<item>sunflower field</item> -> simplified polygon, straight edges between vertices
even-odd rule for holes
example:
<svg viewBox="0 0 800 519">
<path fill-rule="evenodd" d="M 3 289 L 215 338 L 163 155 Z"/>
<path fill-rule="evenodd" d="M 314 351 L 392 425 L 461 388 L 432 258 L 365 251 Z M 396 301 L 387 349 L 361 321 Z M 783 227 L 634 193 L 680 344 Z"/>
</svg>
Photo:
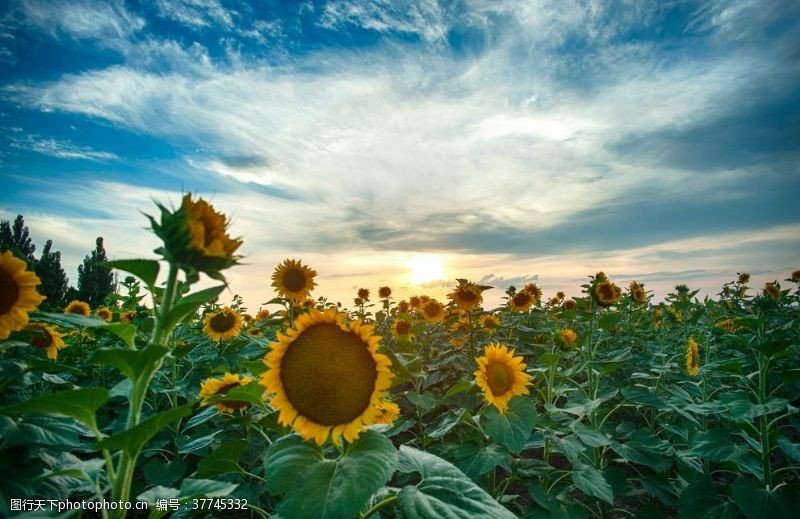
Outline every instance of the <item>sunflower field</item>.
<svg viewBox="0 0 800 519">
<path fill-rule="evenodd" d="M 267 280 L 277 297 L 249 312 L 239 296 L 221 303 L 227 269 L 236 268 L 241 240 L 231 237 L 228 219 L 204 200 L 186 195 L 177 209 L 160 206 L 149 224 L 162 243 L 154 258 L 107 261 L 125 279 L 101 309 L 74 300 L 60 312 L 40 312 L 39 279 L 25 261 L 4 250 L 0 264 L 0 517 L 189 517 L 374 518 L 781 518 L 796 517 L 800 499 L 800 325 L 800 270 L 762 287 L 748 287 L 749 275 L 740 273 L 713 298 L 701 299 L 683 284 L 656 305 L 643 284 L 632 281 L 624 290 L 602 272 L 591 275 L 572 297 L 560 292 L 547 298 L 535 283 L 509 288 L 500 308 L 485 308 L 483 292 L 491 288 L 457 278 L 446 302 L 420 295 L 397 301 L 388 286 L 360 289 L 350 310 L 313 293 L 317 272 L 297 258 L 281 262 Z M 217 282 L 211 288 L 197 289 L 201 274 Z M 82 503 L 80 508 L 53 509 L 53 503 Z"/>
</svg>

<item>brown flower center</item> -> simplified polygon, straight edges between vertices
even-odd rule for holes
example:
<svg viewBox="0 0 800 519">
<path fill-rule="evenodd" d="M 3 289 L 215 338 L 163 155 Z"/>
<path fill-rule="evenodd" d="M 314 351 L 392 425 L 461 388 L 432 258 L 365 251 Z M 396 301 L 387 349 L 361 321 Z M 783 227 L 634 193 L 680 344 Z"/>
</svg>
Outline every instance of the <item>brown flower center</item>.
<svg viewBox="0 0 800 519">
<path fill-rule="evenodd" d="M 614 301 L 615 293 L 612 286 L 608 283 L 603 283 L 598 286 L 598 292 L 600 300 L 605 302 L 608 301 Z"/>
<path fill-rule="evenodd" d="M 377 376 L 376 364 L 365 342 L 355 333 L 342 331 L 336 324 L 323 323 L 314 325 L 300 333 L 288 347 L 281 363 L 281 381 L 288 399 L 301 415 L 321 425 L 332 426 L 348 423 L 360 416 L 369 407 Z"/>
<path fill-rule="evenodd" d="M 430 318 L 433 318 L 439 315 L 440 311 L 440 308 L 438 304 L 434 302 L 429 302 L 424 306 L 423 310 L 425 315 Z"/>
<path fill-rule="evenodd" d="M 0 268 L 0 315 L 7 314 L 18 300 L 20 291 L 19 287 L 10 273 Z"/>
<path fill-rule="evenodd" d="M 493 395 L 497 396 L 501 396 L 510 391 L 514 383 L 514 374 L 512 370 L 507 364 L 500 362 L 489 362 L 486 369 L 486 376 L 487 382 Z"/>
<path fill-rule="evenodd" d="M 530 304 L 532 301 L 531 295 L 527 292 L 520 292 L 515 295 L 513 299 L 514 303 L 517 307 L 524 307 Z"/>
<path fill-rule="evenodd" d="M 398 334 L 405 335 L 409 333 L 411 328 L 411 324 L 409 322 L 401 320 L 397 322 L 395 328 Z"/>
<path fill-rule="evenodd" d="M 210 321 L 210 325 L 211 329 L 218 333 L 222 333 L 230 331 L 235 326 L 236 320 L 235 316 L 231 313 L 227 312 L 221 312 L 214 316 Z"/>
<path fill-rule="evenodd" d="M 461 302 L 470 303 L 476 301 L 478 296 L 472 291 L 468 289 L 460 289 L 457 293 L 457 297 Z"/>
<path fill-rule="evenodd" d="M 45 349 L 49 347 L 53 344 L 53 337 L 50 333 L 45 327 L 37 325 L 30 325 L 29 328 L 36 331 L 31 340 L 31 345 L 38 348 Z"/>
<path fill-rule="evenodd" d="M 298 269 L 290 269 L 283 275 L 283 284 L 286 289 L 291 292 L 299 292 L 306 286 L 306 278 L 303 272 Z"/>
</svg>

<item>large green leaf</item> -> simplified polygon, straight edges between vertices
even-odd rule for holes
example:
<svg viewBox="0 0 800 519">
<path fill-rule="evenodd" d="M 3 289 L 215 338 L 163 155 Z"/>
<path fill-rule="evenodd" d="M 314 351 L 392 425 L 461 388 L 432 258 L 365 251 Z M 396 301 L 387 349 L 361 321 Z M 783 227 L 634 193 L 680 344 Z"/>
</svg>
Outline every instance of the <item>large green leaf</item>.
<svg viewBox="0 0 800 519">
<path fill-rule="evenodd" d="M 494 406 L 490 407 L 483 415 L 483 429 L 491 439 L 507 448 L 513 453 L 521 452 L 529 438 L 536 419 L 536 405 L 531 398 L 513 398 L 505 414 L 500 414 Z"/>
<path fill-rule="evenodd" d="M 238 462 L 248 445 L 247 439 L 228 441 L 210 453 L 200 461 L 195 475 L 198 477 L 211 477 L 228 473 L 242 473 L 243 471 Z"/>
<path fill-rule="evenodd" d="M 239 485 L 226 482 L 213 480 L 201 479 L 191 479 L 187 478 L 183 482 L 177 497 L 183 501 L 193 498 L 202 496 L 211 497 L 223 497 L 228 495 L 236 489 Z"/>
<path fill-rule="evenodd" d="M 730 432 L 724 429 L 712 429 L 698 435 L 693 441 L 691 450 L 692 454 L 706 460 L 715 462 L 732 461 L 749 452 L 749 448 L 745 445 L 737 445 L 732 441 Z"/>
<path fill-rule="evenodd" d="M 683 489 L 680 495 L 678 507 L 681 518 L 690 519 L 734 519 L 739 516 L 735 506 L 732 502 L 722 499 L 710 479 L 704 478 L 694 482 Z"/>
<path fill-rule="evenodd" d="M 456 450 L 454 454 L 456 458 L 456 465 L 468 477 L 474 481 L 478 481 L 480 477 L 498 466 L 504 466 L 508 468 L 510 464 L 510 456 L 508 450 L 499 444 L 493 443 L 484 446 L 473 443 L 463 443 Z"/>
<path fill-rule="evenodd" d="M 258 405 L 262 402 L 262 398 L 264 391 L 264 387 L 256 380 L 254 380 L 248 384 L 234 388 L 224 394 L 220 394 L 208 399 L 208 404 L 212 403 L 230 401 L 241 401 L 249 403 L 249 404 Z"/>
<path fill-rule="evenodd" d="M 797 517 L 796 508 L 798 489 L 796 485 L 785 485 L 775 490 L 768 490 L 755 480 L 744 478 L 739 478 L 732 484 L 732 491 L 735 502 L 748 519 L 788 519 Z"/>
<path fill-rule="evenodd" d="M 602 447 L 610 444 L 611 440 L 604 434 L 600 431 L 595 430 L 579 422 L 574 425 L 574 429 L 577 437 L 579 438 L 581 442 L 590 447 Z"/>
<path fill-rule="evenodd" d="M 108 348 L 96 350 L 89 359 L 91 363 L 103 365 L 109 365 L 117 368 L 128 378 L 134 381 L 144 377 L 149 377 L 169 350 L 165 347 L 153 344 L 151 344 L 140 350 L 131 350 Z"/>
<path fill-rule="evenodd" d="M 0 409 L 1 414 L 48 414 L 68 416 L 74 418 L 90 427 L 94 427 L 95 421 L 95 413 L 99 407 L 103 405 L 108 398 L 108 390 L 96 387 L 89 387 L 80 389 L 46 394 L 35 397 L 26 401 L 10 405 Z"/>
<path fill-rule="evenodd" d="M 614 500 L 612 488 L 602 473 L 592 466 L 580 463 L 574 466 L 571 475 L 573 483 L 582 491 L 587 495 L 599 498 L 612 505 Z"/>
<path fill-rule="evenodd" d="M 417 485 L 409 485 L 403 488 L 398 496 L 397 505 L 404 517 L 411 519 L 433 518 L 452 519 L 471 519 L 477 517 L 489 517 L 497 519 L 514 518 L 514 514 L 507 510 L 453 465 L 435 455 L 406 446 L 400 446 L 398 469 L 403 472 L 418 472 L 423 478 Z"/>
<path fill-rule="evenodd" d="M 89 317 L 73 314 L 54 313 L 42 312 L 36 312 L 30 315 L 31 321 L 53 324 L 69 328 L 97 328 L 104 329 L 115 335 L 124 341 L 129 347 L 133 348 L 136 331 L 136 326 L 125 323 L 109 323 L 98 317 Z"/>
<path fill-rule="evenodd" d="M 391 442 L 384 435 L 372 430 L 364 431 L 357 441 L 349 446 L 344 455 L 337 460 L 321 460 L 303 470 L 280 504 L 278 510 L 281 516 L 287 519 L 312 517 L 321 519 L 348 518 L 354 517 L 366 504 L 371 496 L 390 479 L 397 465 L 397 452 Z"/>
<path fill-rule="evenodd" d="M 264 462 L 266 485 L 270 493 L 274 495 L 284 494 L 291 488 L 298 477 L 306 468 L 322 460 L 323 454 L 320 448 L 316 444 L 303 440 L 298 434 L 292 434 L 281 438 L 274 442 L 267 450 Z"/>
<path fill-rule="evenodd" d="M 190 414 L 192 407 L 191 403 L 182 406 L 176 407 L 152 416 L 133 427 L 117 433 L 98 442 L 96 446 L 99 449 L 124 450 L 131 458 L 135 458 L 147 442 L 164 427 L 169 424 Z"/>
<path fill-rule="evenodd" d="M 189 316 L 195 313 L 200 306 L 218 297 L 221 292 L 225 289 L 225 285 L 219 285 L 190 294 L 183 297 L 178 300 L 171 309 L 166 319 L 165 328 L 169 330 Z"/>
<path fill-rule="evenodd" d="M 127 260 L 119 260 L 107 261 L 101 264 L 107 267 L 127 272 L 132 274 L 139 278 L 149 287 L 153 287 L 157 279 L 160 267 L 159 262 L 155 260 L 143 259 L 129 259 Z"/>
<path fill-rule="evenodd" d="M 621 394 L 625 399 L 637 404 L 643 405 L 660 409 L 665 409 L 668 407 L 666 403 L 649 389 L 641 386 L 627 386 L 621 390 Z"/>
</svg>

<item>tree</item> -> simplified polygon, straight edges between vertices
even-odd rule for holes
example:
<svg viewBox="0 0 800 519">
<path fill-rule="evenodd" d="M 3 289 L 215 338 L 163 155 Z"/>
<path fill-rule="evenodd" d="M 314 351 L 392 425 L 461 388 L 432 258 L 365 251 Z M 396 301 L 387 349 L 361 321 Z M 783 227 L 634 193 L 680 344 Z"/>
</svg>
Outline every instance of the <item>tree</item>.
<svg viewBox="0 0 800 519">
<path fill-rule="evenodd" d="M 103 245 L 103 237 L 98 237 L 96 241 L 96 249 L 84 258 L 83 264 L 78 267 L 78 291 L 79 299 L 86 302 L 92 307 L 97 307 L 102 305 L 108 295 L 112 293 L 113 289 L 113 275 L 110 269 L 99 264 L 108 260 Z"/>
<path fill-rule="evenodd" d="M 24 223 L 24 217 L 18 214 L 12 226 L 8 220 L 0 221 L 0 250 L 11 250 L 12 253 L 25 260 L 32 266 L 35 261 L 34 253 L 35 247 L 29 235 L 29 229 Z"/>
<path fill-rule="evenodd" d="M 40 279 L 41 283 L 37 290 L 43 295 L 47 297 L 43 304 L 52 309 L 59 309 L 63 307 L 65 303 L 65 298 L 69 281 L 65 272 L 61 265 L 61 255 L 60 251 L 51 252 L 52 240 L 48 240 L 45 244 L 40 256 L 35 265 L 35 271 Z"/>
</svg>

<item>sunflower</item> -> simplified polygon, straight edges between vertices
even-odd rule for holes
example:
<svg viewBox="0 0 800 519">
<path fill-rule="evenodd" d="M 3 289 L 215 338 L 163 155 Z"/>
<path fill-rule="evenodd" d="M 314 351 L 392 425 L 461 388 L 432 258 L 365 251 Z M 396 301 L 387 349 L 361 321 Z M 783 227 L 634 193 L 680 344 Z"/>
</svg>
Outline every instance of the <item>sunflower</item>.
<svg viewBox="0 0 800 519">
<path fill-rule="evenodd" d="M 24 328 L 29 322 L 28 313 L 34 311 L 45 298 L 37 292 L 36 288 L 41 282 L 34 272 L 26 270 L 26 262 L 13 256 L 10 251 L 5 251 L 0 256 L 0 340 L 7 338 L 12 331 L 18 331 Z"/>
<path fill-rule="evenodd" d="M 270 317 L 270 313 L 269 310 L 265 309 L 260 309 L 257 313 L 255 317 L 256 322 L 257 321 L 261 321 L 266 320 Z"/>
<path fill-rule="evenodd" d="M 687 343 L 686 354 L 686 366 L 687 374 L 691 376 L 696 376 L 699 371 L 699 352 L 698 345 L 694 339 L 690 338 Z"/>
<path fill-rule="evenodd" d="M 423 304 L 421 308 L 421 313 L 426 320 L 430 322 L 440 322 L 444 320 L 445 316 L 445 310 L 443 305 L 437 301 L 431 299 Z"/>
<path fill-rule="evenodd" d="M 66 314 L 72 314 L 90 317 L 91 313 L 91 309 L 88 303 L 81 301 L 77 300 L 73 300 L 65 307 L 64 312 Z"/>
<path fill-rule="evenodd" d="M 376 423 L 382 414 L 378 406 L 392 382 L 391 361 L 387 356 L 376 352 L 381 338 L 373 333 L 373 327 L 358 321 L 345 323 L 346 315 L 330 308 L 323 313 L 314 308 L 296 319 L 295 326 L 284 334 L 278 333 L 278 341 L 273 343 L 264 360 L 269 369 L 262 374 L 260 382 L 271 396 L 269 404 L 279 412 L 279 421 L 282 425 L 291 426 L 305 439 L 312 439 L 321 446 L 329 437 L 333 443 L 339 444 L 342 437 L 349 442 L 355 441 L 363 427 Z"/>
<path fill-rule="evenodd" d="M 383 424 L 390 425 L 400 416 L 400 409 L 398 405 L 390 401 L 382 400 L 376 406 L 380 413 L 375 422 L 377 424 Z"/>
<path fill-rule="evenodd" d="M 100 308 L 95 311 L 95 315 L 100 318 L 107 322 L 112 320 L 113 316 L 112 312 L 109 308 L 105 307 L 101 307 L 103 308 Z"/>
<path fill-rule="evenodd" d="M 525 292 L 529 294 L 533 299 L 533 305 L 536 305 L 541 300 L 542 294 L 542 290 L 534 283 L 528 283 L 522 288 L 521 292 Z"/>
<path fill-rule="evenodd" d="M 120 321 L 128 323 L 133 322 L 137 315 L 137 311 L 125 311 L 127 312 L 122 312 L 120 315 Z"/>
<path fill-rule="evenodd" d="M 558 291 L 555 296 L 559 301 L 563 301 L 565 298 L 565 293 L 562 291 Z"/>
<path fill-rule="evenodd" d="M 514 356 L 514 350 L 497 343 L 493 343 L 486 346 L 484 356 L 476 358 L 479 368 L 474 372 L 477 384 L 483 391 L 486 402 L 495 406 L 501 414 L 504 414 L 512 397 L 530 393 L 526 386 L 530 383 L 531 376 L 525 373 L 526 366 L 522 361 L 522 357 Z"/>
<path fill-rule="evenodd" d="M 224 395 L 234 388 L 249 384 L 253 379 L 247 376 L 241 377 L 237 374 L 232 374 L 226 372 L 222 378 L 208 378 L 201 383 L 201 388 L 199 396 L 203 398 L 200 405 L 205 406 L 210 404 L 209 400 L 216 395 Z M 217 411 L 224 413 L 233 413 L 237 410 L 245 409 L 249 405 L 246 401 L 228 400 L 223 400 L 216 402 Z"/>
<path fill-rule="evenodd" d="M 384 299 L 388 299 L 391 295 L 392 291 L 390 287 L 386 286 L 383 286 L 379 287 L 378 292 L 379 298 Z"/>
<path fill-rule="evenodd" d="M 357 292 L 357 296 L 364 301 L 369 301 L 370 290 L 366 288 L 359 288 Z"/>
<path fill-rule="evenodd" d="M 291 259 L 286 259 L 283 263 L 278 266 L 272 276 L 272 285 L 276 290 L 280 296 L 293 300 L 297 302 L 305 300 L 316 285 L 313 279 L 317 274 L 315 271 L 305 266 L 299 261 Z"/>
<path fill-rule="evenodd" d="M 524 291 L 519 291 L 511 296 L 508 301 L 508 305 L 511 310 L 519 312 L 525 312 L 535 303 L 533 295 L 528 292 Z"/>
<path fill-rule="evenodd" d="M 450 331 L 453 332 L 469 333 L 471 328 L 469 320 L 466 318 L 461 317 L 450 325 Z"/>
<path fill-rule="evenodd" d="M 244 323 L 250 325 L 248 324 L 252 324 L 254 322 L 254 318 L 252 315 L 248 314 L 243 314 L 242 317 Z"/>
<path fill-rule="evenodd" d="M 631 281 L 629 288 L 630 295 L 632 300 L 637 303 L 642 304 L 647 303 L 647 296 L 643 285 L 635 281 Z"/>
<path fill-rule="evenodd" d="M 411 322 L 404 319 L 396 319 L 392 326 L 392 336 L 397 337 L 403 336 L 404 337 L 411 338 L 415 335 L 411 332 L 412 326 Z"/>
<path fill-rule="evenodd" d="M 397 312 L 401 314 L 405 314 L 411 311 L 411 307 L 410 303 L 404 300 L 402 300 L 398 303 L 397 308 Z"/>
<path fill-rule="evenodd" d="M 800 270 L 795 270 L 797 271 L 793 271 L 789 279 L 789 281 L 798 282 L 800 282 Z"/>
<path fill-rule="evenodd" d="M 557 336 L 565 345 L 569 346 L 573 344 L 577 340 L 578 336 L 576 332 L 569 328 L 565 328 L 558 332 Z"/>
<path fill-rule="evenodd" d="M 592 295 L 598 304 L 603 307 L 607 307 L 617 303 L 620 299 L 622 294 L 621 289 L 615 284 L 606 279 L 594 284 L 592 291 Z"/>
<path fill-rule="evenodd" d="M 776 301 L 780 299 L 781 293 L 780 286 L 775 281 L 771 283 L 766 283 L 764 287 L 764 294 Z"/>
<path fill-rule="evenodd" d="M 734 333 L 740 328 L 736 323 L 736 319 L 727 319 L 720 322 L 715 325 L 716 327 L 725 331 L 729 333 Z"/>
<path fill-rule="evenodd" d="M 204 326 L 203 330 L 212 340 L 223 340 L 235 337 L 241 332 L 243 319 L 239 312 L 228 307 L 224 307 L 220 311 L 207 313 L 204 318 Z"/>
<path fill-rule="evenodd" d="M 494 332 L 500 328 L 501 322 L 499 316 L 492 314 L 486 314 L 480 317 L 479 323 L 481 327 L 490 332 Z"/>
<path fill-rule="evenodd" d="M 452 345 L 451 346 L 457 349 L 461 348 L 465 346 L 467 342 L 464 338 L 458 337 L 450 337 L 448 342 Z"/>
<path fill-rule="evenodd" d="M 569 311 L 575 310 L 577 307 L 577 302 L 573 299 L 568 299 L 563 302 L 562 307 L 564 310 Z"/>
<path fill-rule="evenodd" d="M 741 284 L 747 284 L 750 280 L 750 274 L 748 273 L 739 273 L 738 276 L 738 283 Z"/>
<path fill-rule="evenodd" d="M 35 333 L 31 340 L 30 344 L 34 347 L 45 350 L 48 358 L 52 360 L 56 360 L 58 350 L 65 348 L 66 346 L 60 334 L 56 331 L 54 327 L 48 325 L 36 323 L 32 323 L 26 326 L 26 329 L 34 331 Z"/>
<path fill-rule="evenodd" d="M 182 209 L 187 212 L 190 238 L 190 246 L 204 255 L 230 259 L 241 244 L 241 240 L 231 239 L 226 230 L 228 222 L 224 214 L 217 212 L 212 205 L 202 199 L 195 201 L 191 200 L 191 194 L 186 194 L 182 201 Z"/>
<path fill-rule="evenodd" d="M 420 296 L 411 296 L 409 299 L 409 304 L 410 308 L 415 309 L 419 309 L 421 306 L 421 301 Z"/>
<path fill-rule="evenodd" d="M 255 337 L 259 337 L 263 335 L 262 331 L 259 328 L 255 327 L 249 327 L 247 330 L 247 334 L 250 336 Z"/>
<path fill-rule="evenodd" d="M 458 285 L 447 297 L 452 300 L 455 305 L 460 309 L 467 312 L 471 311 L 479 307 L 483 303 L 482 291 L 480 287 L 474 283 L 461 279 Z"/>
</svg>

